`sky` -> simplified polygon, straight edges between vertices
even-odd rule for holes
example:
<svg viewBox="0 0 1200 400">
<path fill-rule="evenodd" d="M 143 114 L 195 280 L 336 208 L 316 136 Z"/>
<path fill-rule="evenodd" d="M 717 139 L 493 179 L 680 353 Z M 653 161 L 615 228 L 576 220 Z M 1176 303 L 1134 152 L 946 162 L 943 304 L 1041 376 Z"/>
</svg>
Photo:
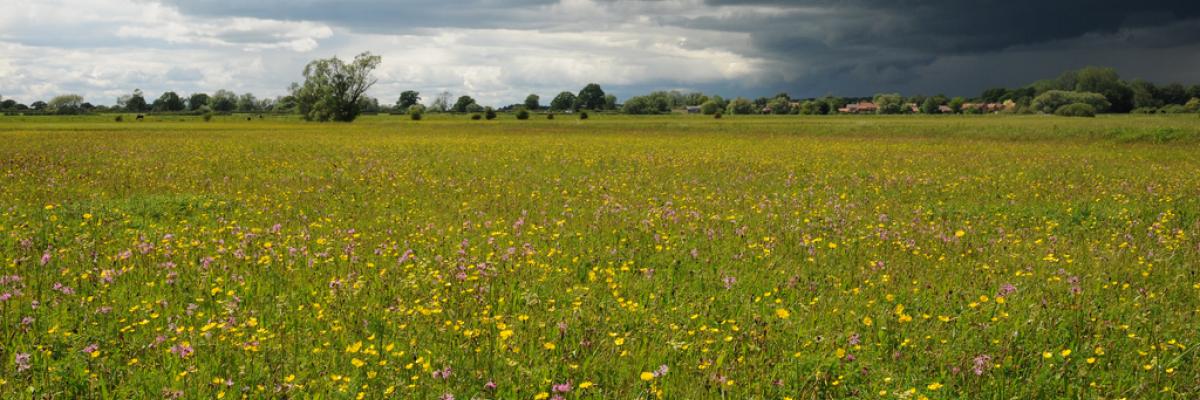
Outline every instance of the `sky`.
<svg viewBox="0 0 1200 400">
<path fill-rule="evenodd" d="M 530 93 L 540 94 L 546 104 L 558 91 L 577 91 L 591 81 L 622 99 L 656 90 L 695 90 L 727 96 L 759 97 L 787 91 L 794 98 L 826 95 L 863 96 L 879 93 L 974 95 L 989 87 L 1022 85 L 1087 65 L 1112 66 L 1126 79 L 1140 78 L 1162 83 L 1200 83 L 1200 1 L 1022 0 L 641 0 L 407 0 L 0 0 L 0 96 L 28 103 L 67 93 L 80 94 L 93 104 L 113 104 L 116 98 L 140 87 L 151 100 L 168 89 L 183 95 L 224 89 L 266 97 L 283 96 L 310 60 L 337 56 L 347 60 L 366 50 L 383 57 L 370 93 L 382 103 L 394 103 L 403 90 L 418 90 L 427 104 L 439 92 L 473 96 L 479 103 L 499 106 L 520 102 Z"/>
</svg>

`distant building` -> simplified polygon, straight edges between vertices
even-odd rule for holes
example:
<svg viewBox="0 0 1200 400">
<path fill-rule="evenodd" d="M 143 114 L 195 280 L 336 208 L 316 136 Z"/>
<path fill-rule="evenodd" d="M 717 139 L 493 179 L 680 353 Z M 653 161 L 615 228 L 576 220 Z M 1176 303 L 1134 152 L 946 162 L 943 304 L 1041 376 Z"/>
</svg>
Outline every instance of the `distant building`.
<svg viewBox="0 0 1200 400">
<path fill-rule="evenodd" d="M 942 105 L 938 107 L 938 111 L 941 113 L 953 113 L 954 111 L 950 106 L 946 105 Z"/>
<path fill-rule="evenodd" d="M 867 101 L 863 101 L 855 104 L 850 104 L 838 109 L 838 112 L 843 113 L 857 114 L 864 113 L 875 113 L 878 111 L 878 107 L 875 103 Z"/>
</svg>

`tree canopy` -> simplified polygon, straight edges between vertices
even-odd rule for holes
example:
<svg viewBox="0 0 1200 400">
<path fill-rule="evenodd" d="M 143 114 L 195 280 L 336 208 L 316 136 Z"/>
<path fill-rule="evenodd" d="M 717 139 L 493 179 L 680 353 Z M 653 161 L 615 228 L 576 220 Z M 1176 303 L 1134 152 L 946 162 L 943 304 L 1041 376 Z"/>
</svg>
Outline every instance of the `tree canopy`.
<svg viewBox="0 0 1200 400">
<path fill-rule="evenodd" d="M 312 121 L 331 121 L 350 122 L 357 118 L 361 111 L 360 99 L 370 87 L 376 83 L 376 79 L 371 76 L 372 71 L 381 63 L 381 57 L 366 52 L 357 56 L 349 64 L 336 57 L 314 60 L 305 67 L 303 73 L 305 80 L 303 84 L 293 84 L 292 93 L 296 100 L 300 112 L 305 119 Z"/>
</svg>

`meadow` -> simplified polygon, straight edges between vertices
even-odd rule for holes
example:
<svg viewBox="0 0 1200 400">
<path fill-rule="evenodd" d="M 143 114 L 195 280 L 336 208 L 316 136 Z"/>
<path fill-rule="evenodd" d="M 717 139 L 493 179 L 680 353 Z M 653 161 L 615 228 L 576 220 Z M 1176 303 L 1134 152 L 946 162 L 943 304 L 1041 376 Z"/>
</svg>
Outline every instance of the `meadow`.
<svg viewBox="0 0 1200 400">
<path fill-rule="evenodd" d="M 1200 397 L 1200 124 L 1195 115 L 1070 118 L 1041 116 L 743 117 L 594 115 L 584 122 L 567 115 L 519 121 L 503 113 L 495 122 L 432 115 L 420 122 L 397 116 L 369 116 L 350 124 L 303 123 L 295 119 L 152 117 L 143 122 L 114 122 L 112 117 L 0 117 L 0 398 L 665 399 L 1008 399 L 1015 398 L 1192 399 Z"/>
</svg>

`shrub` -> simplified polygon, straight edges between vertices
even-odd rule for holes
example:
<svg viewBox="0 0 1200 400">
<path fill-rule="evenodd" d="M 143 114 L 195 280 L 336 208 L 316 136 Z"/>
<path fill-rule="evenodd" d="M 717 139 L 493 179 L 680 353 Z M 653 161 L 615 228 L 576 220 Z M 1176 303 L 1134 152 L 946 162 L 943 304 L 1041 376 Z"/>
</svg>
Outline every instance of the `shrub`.
<svg viewBox="0 0 1200 400">
<path fill-rule="evenodd" d="M 1087 104 L 1093 107 L 1096 112 L 1101 112 L 1107 110 L 1112 104 L 1102 95 L 1097 93 L 1083 92 L 1076 92 L 1056 90 L 1050 90 L 1035 98 L 1031 104 L 1034 109 L 1040 112 L 1047 113 L 1055 113 L 1060 108 L 1067 105 L 1078 103 Z"/>
<path fill-rule="evenodd" d="M 717 101 L 709 100 L 700 105 L 700 109 L 701 113 L 707 115 L 714 115 L 720 113 L 721 106 Z"/>
<path fill-rule="evenodd" d="M 496 118 L 497 116 L 495 111 L 491 107 L 487 107 L 485 110 L 485 118 L 488 120 L 492 120 Z"/>
<path fill-rule="evenodd" d="M 205 122 L 207 122 L 211 121 L 213 117 L 213 113 L 212 112 L 208 112 L 204 114 L 203 115 L 202 117 Z"/>
<path fill-rule="evenodd" d="M 1094 117 L 1096 113 L 1096 109 L 1092 105 L 1083 103 L 1073 103 L 1058 108 L 1055 112 L 1056 115 L 1068 117 Z"/>
<path fill-rule="evenodd" d="M 530 115 L 531 114 L 527 111 L 528 110 L 522 109 L 518 111 L 517 110 L 516 117 L 518 120 L 525 120 L 529 119 Z"/>
<path fill-rule="evenodd" d="M 124 118 L 123 119 L 123 115 L 117 115 L 114 119 L 115 122 L 123 122 Z"/>
<path fill-rule="evenodd" d="M 1175 104 L 1172 104 L 1161 107 L 1158 111 L 1158 113 L 1167 114 L 1181 114 L 1189 112 L 1184 105 Z"/>
<path fill-rule="evenodd" d="M 590 117 L 589 116 L 587 112 L 581 112 L 579 117 L 581 121 L 582 120 L 586 120 Z"/>
<path fill-rule="evenodd" d="M 713 115 L 715 119 L 721 119 L 722 117 L 722 113 L 718 111 L 719 112 L 714 113 Z"/>
<path fill-rule="evenodd" d="M 1191 98 L 1184 106 L 1188 112 L 1200 112 L 1200 98 Z"/>
<path fill-rule="evenodd" d="M 553 120 L 555 117 L 556 116 L 552 113 L 551 113 L 547 115 L 547 119 L 549 120 Z"/>
<path fill-rule="evenodd" d="M 727 107 L 727 112 L 731 114 L 740 114 L 744 115 L 753 113 L 755 108 L 754 103 L 747 99 L 740 97 L 730 102 Z"/>
<path fill-rule="evenodd" d="M 419 110 L 411 110 L 410 108 L 409 115 L 412 121 L 420 121 L 422 118 L 422 112 Z"/>
<path fill-rule="evenodd" d="M 473 114 L 471 117 L 472 120 L 481 120 L 482 118 L 483 117 L 479 114 Z"/>
</svg>

